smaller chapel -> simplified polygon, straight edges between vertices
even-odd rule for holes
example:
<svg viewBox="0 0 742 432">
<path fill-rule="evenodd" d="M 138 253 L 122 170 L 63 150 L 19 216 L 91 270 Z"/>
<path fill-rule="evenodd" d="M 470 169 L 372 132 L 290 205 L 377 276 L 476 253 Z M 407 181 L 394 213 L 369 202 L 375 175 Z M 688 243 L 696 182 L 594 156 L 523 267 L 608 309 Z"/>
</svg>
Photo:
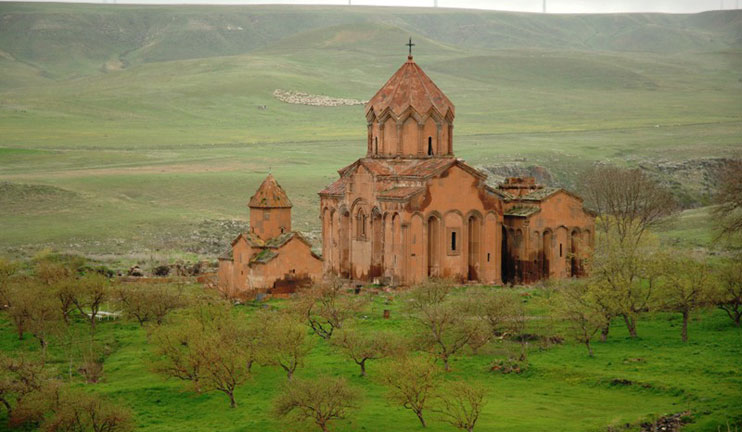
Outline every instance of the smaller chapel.
<svg viewBox="0 0 742 432">
<path fill-rule="evenodd" d="M 218 278 L 218 289 L 230 297 L 253 297 L 259 294 L 269 294 L 279 296 L 290 294 L 298 288 L 308 286 L 313 282 L 322 279 L 323 265 L 321 258 L 312 252 L 310 243 L 301 233 L 291 230 L 291 212 L 292 204 L 283 188 L 278 184 L 273 175 L 269 174 L 249 201 L 250 215 L 250 231 L 238 234 L 226 252 L 219 257 Z"/>
</svg>

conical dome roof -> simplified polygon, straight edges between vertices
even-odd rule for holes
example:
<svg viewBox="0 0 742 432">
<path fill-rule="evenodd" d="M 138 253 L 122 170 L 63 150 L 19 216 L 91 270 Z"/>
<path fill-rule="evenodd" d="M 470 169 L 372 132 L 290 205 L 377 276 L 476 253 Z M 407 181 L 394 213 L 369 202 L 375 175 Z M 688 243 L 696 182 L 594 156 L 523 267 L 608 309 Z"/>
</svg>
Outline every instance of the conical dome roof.
<svg viewBox="0 0 742 432">
<path fill-rule="evenodd" d="M 449 112 L 453 118 L 454 112 L 454 105 L 437 86 L 413 60 L 410 55 L 407 60 L 376 94 L 370 99 L 365 108 L 367 115 L 372 109 L 377 117 L 388 108 L 396 115 L 400 115 L 411 106 L 418 114 L 426 114 L 432 109 L 436 110 L 441 117 L 445 117 Z"/>
<path fill-rule="evenodd" d="M 273 176 L 269 173 L 256 192 L 251 198 L 248 205 L 251 208 L 291 208 L 292 204 L 283 188 L 279 185 Z"/>
</svg>

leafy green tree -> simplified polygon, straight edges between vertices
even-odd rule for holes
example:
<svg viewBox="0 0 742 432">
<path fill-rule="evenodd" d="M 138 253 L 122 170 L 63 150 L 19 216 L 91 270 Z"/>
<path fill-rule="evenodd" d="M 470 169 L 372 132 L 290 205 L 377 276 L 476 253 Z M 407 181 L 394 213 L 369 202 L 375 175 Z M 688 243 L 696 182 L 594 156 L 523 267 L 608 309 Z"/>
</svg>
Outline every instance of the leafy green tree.
<svg viewBox="0 0 742 432">
<path fill-rule="evenodd" d="M 552 302 L 553 310 L 557 318 L 566 322 L 570 333 L 575 340 L 585 345 L 590 357 L 594 357 L 591 345 L 591 340 L 606 324 L 606 317 L 596 299 L 596 293 L 589 280 L 581 279 L 575 279 L 560 283 Z"/>
<path fill-rule="evenodd" d="M 682 324 L 681 335 L 683 342 L 687 342 L 688 338 L 687 328 L 690 316 L 695 310 L 712 305 L 716 282 L 714 278 L 710 267 L 705 257 L 697 258 L 677 250 L 675 253 L 669 254 L 665 257 L 663 265 L 665 269 L 665 282 L 661 285 L 661 289 L 658 294 L 661 307 L 667 311 L 680 313 L 683 320 Z"/>
<path fill-rule="evenodd" d="M 622 236 L 612 230 L 599 235 L 591 263 L 591 277 L 598 295 L 596 299 L 606 317 L 619 316 L 623 318 L 631 338 L 637 337 L 637 320 L 640 315 L 654 307 L 652 303 L 654 291 L 663 271 L 658 261 L 658 244 L 655 238 L 645 235 L 642 240 L 636 239 L 630 232 Z M 607 328 L 602 331 L 607 334 Z"/>
<path fill-rule="evenodd" d="M 732 259 L 727 260 L 723 263 L 718 271 L 718 288 L 715 293 L 714 298 L 714 302 L 720 309 L 724 310 L 737 327 L 739 327 L 742 319 L 742 255 L 738 255 Z"/>
<path fill-rule="evenodd" d="M 274 402 L 274 412 L 278 418 L 289 418 L 298 423 L 312 422 L 323 432 L 329 431 L 330 424 L 338 420 L 345 419 L 350 411 L 357 408 L 360 397 L 360 393 L 348 385 L 344 378 L 320 377 L 312 380 L 295 379 L 286 383 L 280 394 Z"/>
</svg>

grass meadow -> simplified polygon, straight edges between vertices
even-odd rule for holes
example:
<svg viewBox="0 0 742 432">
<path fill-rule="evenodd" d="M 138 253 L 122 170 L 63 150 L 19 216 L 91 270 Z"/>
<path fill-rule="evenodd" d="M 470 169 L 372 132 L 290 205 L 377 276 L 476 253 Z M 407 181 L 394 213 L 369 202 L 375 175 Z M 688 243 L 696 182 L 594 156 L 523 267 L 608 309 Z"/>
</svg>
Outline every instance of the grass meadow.
<svg viewBox="0 0 742 432">
<path fill-rule="evenodd" d="M 521 374 L 505 374 L 489 371 L 490 363 L 512 347 L 508 340 L 491 342 L 475 355 L 468 351 L 453 358 L 452 369 L 443 379 L 459 379 L 483 384 L 487 389 L 487 403 L 476 429 L 483 431 L 570 431 L 638 430 L 640 424 L 668 414 L 691 411 L 690 422 L 683 431 L 715 431 L 742 418 L 742 382 L 739 358 L 742 353 L 742 334 L 721 311 L 709 310 L 695 316 L 690 326 L 688 344 L 680 341 L 680 316 L 660 313 L 647 316 L 639 322 L 637 339 L 630 339 L 622 322 L 614 321 L 608 342 L 594 344 L 595 358 L 588 357 L 585 347 L 567 339 L 563 344 L 529 343 L 529 369 Z M 73 384 L 125 403 L 134 412 L 137 431 L 218 431 L 271 431 L 294 430 L 272 415 L 272 402 L 286 382 L 286 375 L 279 367 L 255 366 L 253 377 L 236 391 L 237 408 L 230 409 L 227 397 L 219 392 L 198 394 L 186 390 L 184 382 L 166 379 L 152 371 L 153 354 L 147 343 L 147 330 L 134 322 L 102 320 L 95 337 L 109 347 L 102 381 L 96 384 L 82 384 L 77 374 L 73 374 Z M 336 431 L 411 431 L 422 430 L 414 413 L 388 402 L 384 386 L 379 381 L 379 372 L 388 360 L 370 361 L 366 378 L 358 377 L 358 367 L 327 342 L 312 334 L 313 350 L 295 376 L 305 378 L 325 375 L 346 377 L 350 384 L 364 392 L 360 408 L 346 420 L 336 423 Z M 389 330 L 409 335 L 416 331 L 415 323 L 404 307 L 404 296 L 381 293 L 354 318 L 362 331 Z M 560 323 L 552 321 L 545 312 L 544 292 L 537 288 L 528 288 L 528 308 L 532 318 L 526 331 L 538 335 L 558 334 L 563 330 Z M 0 317 L 0 347 L 6 352 L 38 350 L 31 336 L 20 342 L 5 317 Z M 66 373 L 67 367 L 65 352 L 52 342 L 50 365 Z M 454 430 L 428 412 L 429 431 Z M 235 314 L 252 314 L 260 304 L 235 306 Z M 79 320 L 74 326 L 85 336 L 87 324 Z M 391 319 L 382 319 L 383 309 L 391 309 Z M 273 300 L 270 307 L 282 307 L 285 301 Z"/>
</svg>

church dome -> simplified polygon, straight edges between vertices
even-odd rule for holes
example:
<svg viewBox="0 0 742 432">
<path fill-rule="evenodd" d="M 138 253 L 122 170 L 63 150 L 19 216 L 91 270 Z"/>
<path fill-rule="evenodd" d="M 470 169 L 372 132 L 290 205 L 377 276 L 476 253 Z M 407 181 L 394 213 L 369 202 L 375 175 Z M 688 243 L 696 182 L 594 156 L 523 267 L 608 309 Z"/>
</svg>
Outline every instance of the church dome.
<svg viewBox="0 0 742 432">
<path fill-rule="evenodd" d="M 269 173 L 256 192 L 251 198 L 248 204 L 250 208 L 291 208 L 292 204 L 283 188 L 279 185 L 273 176 Z"/>
<path fill-rule="evenodd" d="M 454 115 L 454 105 L 437 86 L 413 60 L 411 55 L 407 60 L 376 94 L 366 104 L 365 111 L 368 116 L 372 110 L 377 118 L 388 108 L 396 116 L 400 116 L 410 107 L 421 115 L 427 114 L 433 109 L 442 119 L 450 115 L 451 120 Z"/>
</svg>

